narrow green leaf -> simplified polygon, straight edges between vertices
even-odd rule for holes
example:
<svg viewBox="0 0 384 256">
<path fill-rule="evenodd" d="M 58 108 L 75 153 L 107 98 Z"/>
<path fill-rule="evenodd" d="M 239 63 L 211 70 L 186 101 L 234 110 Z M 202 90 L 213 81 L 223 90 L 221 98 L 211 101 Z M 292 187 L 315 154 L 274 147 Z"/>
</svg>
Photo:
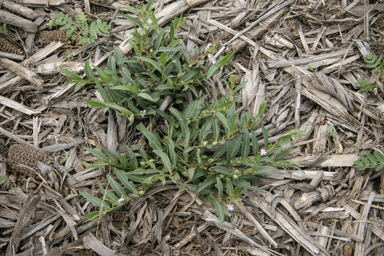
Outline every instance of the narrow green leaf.
<svg viewBox="0 0 384 256">
<path fill-rule="evenodd" d="M 225 175 L 230 176 L 231 174 L 227 167 L 219 165 L 218 165 L 214 167 L 214 171 L 221 173 Z"/>
<path fill-rule="evenodd" d="M 85 63 L 84 71 L 88 79 L 90 79 L 90 81 L 94 81 L 95 79 L 95 77 L 92 69 L 90 65 L 88 59 Z"/>
<path fill-rule="evenodd" d="M 220 146 L 218 150 L 217 149 L 215 153 L 214 153 L 212 157 L 213 159 L 217 159 L 221 157 L 224 153 L 226 153 L 231 146 L 231 140 L 227 140 L 224 144 Z"/>
<path fill-rule="evenodd" d="M 262 134 L 263 132 L 264 144 L 266 148 L 268 144 L 268 134 L 263 124 L 261 122 Z"/>
<path fill-rule="evenodd" d="M 135 187 L 133 183 L 134 182 L 128 181 L 128 179 L 126 173 L 114 167 L 113 166 L 113 170 L 115 174 L 120 181 L 123 185 L 125 187 L 133 193 L 136 194 L 138 193 L 138 191 Z"/>
<path fill-rule="evenodd" d="M 278 162 L 279 161 L 284 160 L 289 154 L 293 147 L 291 147 L 281 152 L 277 155 L 276 156 L 274 159 L 274 161 Z"/>
<path fill-rule="evenodd" d="M 216 212 L 219 218 L 221 224 L 223 223 L 225 215 L 225 206 L 219 202 L 215 200 L 213 200 L 215 206 Z"/>
<path fill-rule="evenodd" d="M 78 192 L 90 202 L 96 206 L 102 208 L 107 209 L 107 210 L 111 208 L 106 202 L 101 199 L 85 193 L 81 192 Z"/>
<path fill-rule="evenodd" d="M 136 56 L 136 58 L 146 62 L 152 64 L 155 69 L 156 69 L 160 72 L 162 72 L 161 67 L 158 63 L 151 59 L 146 57 L 140 56 Z"/>
<path fill-rule="evenodd" d="M 250 138 L 248 129 L 245 129 L 243 138 L 243 142 L 241 151 L 241 155 L 243 160 L 247 158 L 250 152 Z"/>
<path fill-rule="evenodd" d="M 252 147 L 255 158 L 257 155 L 259 150 L 259 146 L 257 138 L 253 130 L 251 133 L 251 135 Z"/>
<path fill-rule="evenodd" d="M 241 143 L 242 139 L 242 135 L 240 133 L 238 136 L 232 139 L 231 140 L 230 147 L 227 152 L 227 168 L 229 165 L 231 160 L 235 158 L 239 150 Z"/>
<path fill-rule="evenodd" d="M 361 160 L 365 165 L 369 166 L 370 162 L 365 156 L 361 156 Z"/>
<path fill-rule="evenodd" d="M 204 140 L 208 134 L 212 133 L 212 129 L 211 129 L 213 121 L 213 117 L 211 116 L 209 116 L 205 122 L 203 126 L 200 131 L 200 141 L 204 141 Z"/>
<path fill-rule="evenodd" d="M 217 110 L 216 115 L 224 126 L 225 130 L 226 130 L 226 134 L 228 134 L 230 131 L 230 127 L 227 119 L 222 112 L 218 111 Z"/>
<path fill-rule="evenodd" d="M 161 158 L 166 171 L 170 173 L 173 171 L 173 166 L 170 161 L 169 157 L 163 152 L 159 150 L 155 149 L 152 151 Z"/>
<path fill-rule="evenodd" d="M 0 185 L 4 184 L 7 178 L 6 176 L 0 176 Z"/>
<path fill-rule="evenodd" d="M 233 196 L 234 192 L 233 186 L 232 182 L 228 181 L 226 183 L 226 191 L 229 197 Z"/>
<path fill-rule="evenodd" d="M 95 156 L 100 160 L 106 163 L 109 163 L 109 158 L 102 153 L 97 150 L 85 147 L 82 147 L 86 150 L 91 153 Z"/>
<path fill-rule="evenodd" d="M 84 214 L 84 219 L 88 221 L 90 221 L 95 219 L 99 217 L 100 213 L 99 211 L 95 211 L 90 213 L 89 213 L 85 215 Z"/>
<path fill-rule="evenodd" d="M 210 66 L 207 73 L 207 79 L 218 73 L 219 69 L 220 68 L 215 65 L 212 66 Z"/>
<path fill-rule="evenodd" d="M 216 180 L 215 175 L 209 175 L 199 186 L 199 187 L 196 193 L 198 194 L 199 192 L 215 183 Z"/>
<path fill-rule="evenodd" d="M 138 93 L 138 97 L 139 96 L 144 99 L 154 102 L 157 102 L 157 99 L 152 98 L 149 94 L 145 93 Z"/>
<path fill-rule="evenodd" d="M 373 155 L 368 153 L 366 156 L 371 162 L 373 164 L 377 164 L 378 161 L 377 160 Z"/>
<path fill-rule="evenodd" d="M 379 171 L 384 168 L 384 163 L 382 164 L 380 164 L 375 170 L 375 171 Z"/>
<path fill-rule="evenodd" d="M 78 75 L 64 68 L 60 67 L 60 69 L 66 76 L 72 80 L 82 80 L 82 78 Z"/>
<path fill-rule="evenodd" d="M 218 190 L 218 196 L 220 200 L 222 199 L 223 195 L 223 185 L 220 178 L 218 177 L 216 177 L 216 186 Z"/>
<path fill-rule="evenodd" d="M 135 14 L 138 16 L 141 16 L 139 12 L 135 9 L 130 7 L 122 6 L 119 7 L 119 8 Z"/>
<path fill-rule="evenodd" d="M 145 144 L 146 143 L 144 143 L 140 146 L 139 151 L 144 160 L 147 162 L 149 161 L 149 158 L 144 148 Z"/>
<path fill-rule="evenodd" d="M 118 199 L 115 194 L 110 191 L 106 190 L 102 187 L 102 185 L 100 181 L 98 181 L 98 185 L 102 194 L 104 195 L 105 194 L 107 198 L 108 198 L 116 203 L 118 203 Z"/>
<path fill-rule="evenodd" d="M 119 15 L 121 16 L 127 20 L 133 23 L 135 26 L 140 27 L 141 27 L 141 22 L 138 20 L 128 15 L 122 14 Z"/>
<path fill-rule="evenodd" d="M 140 132 L 141 131 L 148 140 L 149 144 L 152 149 L 157 149 L 161 151 L 163 151 L 161 142 L 159 140 L 156 136 L 156 135 L 152 133 L 141 123 L 137 126 L 137 128 Z"/>
<path fill-rule="evenodd" d="M 384 156 L 378 151 L 374 151 L 374 155 L 378 160 L 380 163 L 384 163 Z"/>
<path fill-rule="evenodd" d="M 118 196 L 123 196 L 127 197 L 127 195 L 123 188 L 109 175 L 107 175 L 107 178 L 110 183 L 110 184 L 112 188 Z"/>
</svg>

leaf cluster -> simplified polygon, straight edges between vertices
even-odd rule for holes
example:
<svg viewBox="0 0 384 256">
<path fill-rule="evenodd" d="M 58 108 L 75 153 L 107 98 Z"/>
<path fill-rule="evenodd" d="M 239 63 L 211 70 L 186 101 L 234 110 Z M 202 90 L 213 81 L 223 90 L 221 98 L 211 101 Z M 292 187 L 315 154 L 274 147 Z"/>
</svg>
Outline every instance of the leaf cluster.
<svg viewBox="0 0 384 256">
<path fill-rule="evenodd" d="M 258 191 L 262 191 L 250 183 L 259 175 L 282 168 L 293 168 L 300 169 L 300 165 L 296 162 L 284 160 L 292 150 L 284 146 L 303 134 L 299 131 L 293 131 L 280 138 L 274 143 L 269 143 L 267 131 L 260 121 L 266 107 L 266 102 L 261 103 L 258 116 L 253 116 L 250 112 L 236 113 L 236 94 L 246 83 L 236 84 L 236 76 L 230 75 L 228 80 L 221 81 L 229 88 L 230 93 L 225 95 L 218 91 L 222 97 L 207 105 L 206 96 L 199 97 L 195 87 L 201 85 L 204 80 L 217 74 L 222 66 L 229 62 L 231 55 L 220 58 L 214 65 L 207 65 L 204 61 L 206 55 L 215 51 L 215 47 L 202 51 L 196 46 L 197 58 L 191 59 L 187 50 L 182 44 L 182 40 L 176 37 L 176 31 L 185 21 L 176 17 L 170 27 L 160 28 L 158 22 L 150 7 L 152 0 L 147 6 L 143 6 L 139 11 L 126 7 L 124 8 L 136 16 L 121 15 L 137 25 L 132 38 L 128 41 L 132 46 L 136 56 L 126 57 L 116 48 L 114 56 L 109 56 L 107 69 L 93 67 L 99 75 L 94 74 L 90 65 L 87 61 L 84 70 L 87 80 L 83 80 L 80 76 L 62 68 L 62 70 L 76 85 L 76 90 L 87 84 L 94 84 L 102 96 L 104 102 L 86 100 L 92 108 L 111 109 L 117 110 L 121 116 L 129 116 L 131 126 L 135 121 L 135 116 L 159 114 L 168 126 L 168 131 L 162 136 L 147 129 L 141 119 L 136 119 L 136 129 L 144 135 L 147 141 L 141 145 L 139 153 L 134 153 L 127 145 L 125 155 L 109 151 L 103 147 L 103 152 L 88 148 L 84 148 L 98 158 L 100 162 L 87 164 L 89 168 L 110 166 L 122 186 L 117 186 L 118 182 L 110 176 L 107 177 L 113 191 L 100 187 L 104 196 L 104 200 L 90 195 L 83 195 L 91 202 L 102 209 L 85 217 L 89 219 L 121 206 L 117 198 L 124 198 L 127 203 L 131 198 L 144 194 L 154 183 L 171 181 L 181 188 L 189 188 L 201 197 L 211 201 L 215 207 L 221 221 L 229 214 L 227 205 L 240 198 L 242 188 Z M 179 105 L 184 99 L 184 93 L 189 89 L 197 99 L 182 110 Z M 168 95 L 172 97 L 175 104 L 166 112 L 159 110 L 160 103 Z M 262 135 L 263 152 L 254 130 L 262 126 Z M 124 193 L 124 187 L 130 191 Z M 135 187 L 141 187 L 139 192 Z M 145 114 L 139 110 L 146 110 Z"/>
<path fill-rule="evenodd" d="M 364 60 L 366 64 L 366 67 L 372 69 L 374 73 L 378 73 L 380 74 L 382 79 L 384 79 L 384 64 L 381 60 L 377 58 L 377 56 L 371 53 L 367 54 L 369 55 L 366 55 Z M 362 91 L 367 91 L 371 92 L 376 90 L 376 85 L 369 82 L 368 80 L 364 79 L 357 79 L 358 83 L 357 86 L 361 88 L 359 89 Z"/>
<path fill-rule="evenodd" d="M 338 135 L 338 134 L 335 130 L 334 132 L 334 127 L 333 125 L 329 125 L 327 128 L 327 131 L 324 133 L 322 134 L 326 136 L 331 136 L 333 137 Z"/>
<path fill-rule="evenodd" d="M 51 19 L 48 25 L 51 29 L 54 26 L 61 26 L 59 30 L 66 30 L 66 36 L 72 40 L 76 40 L 78 45 L 82 46 L 82 45 L 96 41 L 97 35 L 102 35 L 108 33 L 108 31 L 112 27 L 105 22 L 101 22 L 99 19 L 95 22 L 91 22 L 89 26 L 86 14 L 81 11 L 77 13 L 74 22 L 71 16 L 70 18 L 67 13 L 65 16 L 61 11 L 58 15 L 54 15 Z"/>
<path fill-rule="evenodd" d="M 361 160 L 359 161 L 355 161 L 354 163 L 355 167 L 359 169 L 360 170 L 364 170 L 368 168 L 375 168 L 375 171 L 379 171 L 384 168 L 384 157 L 379 151 L 375 151 L 374 150 L 373 155 L 369 153 L 365 156 L 361 156 Z"/>
<path fill-rule="evenodd" d="M 150 150 L 146 150 L 143 143 L 139 154 L 134 154 L 126 145 L 127 157 L 115 152 L 110 152 L 103 147 L 105 154 L 93 149 L 85 148 L 98 158 L 101 162 L 89 164 L 88 167 L 112 166 L 115 173 L 123 173 L 128 181 L 141 185 L 143 192 L 147 190 L 155 183 L 159 181 L 165 184 L 167 180 L 171 180 L 178 186 L 182 188 L 186 187 L 212 202 L 216 209 L 221 221 L 229 214 L 227 207 L 233 200 L 240 200 L 241 188 L 262 192 L 249 181 L 256 179 L 257 175 L 287 167 L 299 169 L 300 165 L 296 162 L 284 160 L 292 148 L 285 149 L 284 145 L 291 142 L 297 137 L 304 135 L 299 131 L 294 131 L 282 137 L 274 144 L 269 144 L 267 132 L 262 124 L 264 146 L 267 154 L 261 156 L 258 138 L 253 131 L 265 110 L 266 103 L 261 105 L 258 116 L 254 117 L 248 112 L 240 114 L 235 114 L 235 101 L 216 101 L 206 107 L 203 106 L 204 98 L 196 100 L 181 112 L 174 108 L 170 108 L 169 113 L 163 116 L 169 124 L 168 134 L 162 138 L 151 132 L 141 123 L 136 127 L 147 139 Z"/>
<path fill-rule="evenodd" d="M 140 110 L 146 110 L 146 115 L 155 114 L 162 101 L 167 95 L 171 96 L 176 104 L 182 103 L 186 97 L 184 92 L 190 89 L 197 98 L 198 96 L 195 87 L 202 85 L 203 81 L 217 74 L 222 66 L 229 62 L 232 54 L 222 57 L 213 65 L 204 65 L 205 57 L 216 50 L 216 45 L 201 52 L 197 46 L 198 57 L 192 60 L 186 48 L 182 43 L 182 39 L 176 38 L 176 30 L 186 22 L 180 18 L 175 18 L 170 27 L 160 28 L 158 24 L 158 20 L 148 6 L 144 6 L 138 11 L 129 7 L 122 7 L 141 18 L 139 19 L 122 14 L 123 17 L 133 22 L 136 26 L 131 39 L 126 42 L 132 45 L 135 55 L 131 57 L 124 56 L 116 47 L 113 55 L 108 58 L 108 69 L 103 69 L 96 67 L 91 67 L 87 61 L 85 67 L 86 80 L 67 70 L 61 69 L 76 85 L 75 91 L 88 84 L 95 84 L 103 97 L 104 103 L 93 101 L 86 101 L 94 108 L 102 108 L 106 111 L 109 107 L 119 111 L 121 115 L 141 116 Z M 93 68 L 99 73 L 96 77 L 93 73 Z"/>
</svg>

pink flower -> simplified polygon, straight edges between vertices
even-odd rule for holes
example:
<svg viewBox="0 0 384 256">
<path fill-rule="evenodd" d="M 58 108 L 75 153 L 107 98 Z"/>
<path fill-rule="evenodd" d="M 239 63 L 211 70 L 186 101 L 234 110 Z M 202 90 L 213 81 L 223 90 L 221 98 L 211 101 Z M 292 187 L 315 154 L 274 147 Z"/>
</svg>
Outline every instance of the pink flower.
<svg viewBox="0 0 384 256">
<path fill-rule="evenodd" d="M 233 204 L 231 205 L 229 204 L 227 205 L 228 211 L 233 211 L 234 209 L 234 205 Z"/>
<path fill-rule="evenodd" d="M 266 153 L 265 149 L 261 149 L 260 154 L 264 156 L 267 155 L 267 151 Z"/>
<path fill-rule="evenodd" d="M 144 114 L 140 117 L 144 117 L 146 112 L 146 110 L 140 110 L 140 113 Z"/>
<path fill-rule="evenodd" d="M 124 202 L 125 199 L 123 198 L 119 198 L 121 199 L 118 199 L 119 204 L 120 203 Z"/>
</svg>

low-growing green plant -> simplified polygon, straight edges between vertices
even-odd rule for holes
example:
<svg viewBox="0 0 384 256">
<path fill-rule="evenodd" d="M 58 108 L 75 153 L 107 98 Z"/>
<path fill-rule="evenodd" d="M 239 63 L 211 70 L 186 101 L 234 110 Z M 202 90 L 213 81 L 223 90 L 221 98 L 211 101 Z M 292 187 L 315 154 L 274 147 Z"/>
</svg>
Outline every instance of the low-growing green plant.
<svg viewBox="0 0 384 256">
<path fill-rule="evenodd" d="M 144 194 L 154 183 L 172 181 L 180 188 L 188 188 L 200 196 L 212 202 L 221 221 L 233 208 L 232 202 L 239 199 L 243 188 L 262 191 L 250 183 L 257 175 L 283 168 L 294 168 L 299 169 L 300 165 L 296 162 L 284 160 L 292 148 L 286 149 L 282 146 L 292 142 L 296 137 L 304 135 L 299 131 L 293 131 L 280 138 L 273 144 L 269 143 L 267 132 L 260 120 L 266 108 L 266 102 L 261 103 L 258 116 L 253 116 L 249 111 L 236 115 L 236 100 L 235 95 L 245 84 L 236 85 L 236 77 L 230 74 L 229 81 L 223 80 L 230 90 L 229 96 L 217 91 L 222 97 L 207 105 L 206 95 L 200 98 L 195 87 L 203 85 L 203 80 L 216 75 L 221 66 L 229 62 L 231 55 L 220 58 L 215 65 L 206 65 L 204 60 L 206 55 L 215 51 L 215 46 L 202 52 L 196 46 L 197 58 L 191 59 L 186 48 L 176 36 L 177 29 L 186 22 L 176 17 L 170 27 L 162 28 L 158 27 L 158 21 L 150 8 L 153 0 L 139 11 L 129 8 L 125 8 L 139 17 L 140 21 L 130 16 L 123 16 L 137 25 L 133 37 L 129 42 L 133 48 L 135 56 L 126 58 L 116 48 L 114 56 L 109 57 L 107 70 L 94 67 L 99 75 L 95 76 L 87 61 L 84 69 L 87 80 L 62 68 L 76 85 L 76 91 L 85 85 L 95 85 L 103 97 L 104 102 L 86 100 L 92 108 L 115 109 L 123 116 L 129 116 L 131 126 L 135 121 L 135 116 L 160 115 L 168 126 L 168 130 L 164 137 L 149 131 L 144 124 L 136 119 L 136 129 L 144 135 L 148 142 L 142 144 L 138 153 L 134 153 L 130 147 L 125 146 L 125 154 L 110 151 L 103 147 L 103 153 L 91 148 L 84 148 L 98 158 L 100 162 L 86 164 L 89 168 L 110 166 L 114 175 L 106 175 L 111 191 L 105 188 L 99 183 L 103 198 L 81 193 L 86 198 L 100 209 L 84 216 L 90 220 L 115 209 L 135 198 Z M 167 95 L 172 97 L 174 105 L 167 112 L 159 110 L 159 106 Z M 182 109 L 186 90 L 191 90 L 197 99 Z M 258 126 L 262 127 L 264 149 L 260 147 L 254 131 Z"/>
<path fill-rule="evenodd" d="M 97 34 L 100 35 L 106 34 L 111 27 L 111 25 L 109 25 L 105 22 L 101 22 L 101 20 L 97 20 L 96 22 L 92 22 L 89 26 L 86 14 L 81 11 L 77 13 L 74 22 L 68 14 L 64 15 L 61 11 L 58 15 L 54 15 L 51 19 L 48 25 L 51 28 L 56 25 L 61 26 L 59 30 L 66 30 L 66 36 L 74 41 L 76 41 L 78 45 L 82 46 L 84 44 L 93 42 L 97 39 Z"/>
<path fill-rule="evenodd" d="M 379 73 L 380 76 L 381 74 L 381 79 L 384 79 L 384 64 L 381 60 L 377 58 L 377 56 L 371 53 L 367 55 L 366 55 L 364 60 L 366 64 L 366 67 L 372 69 L 374 73 Z M 373 92 L 375 91 L 377 87 L 376 85 L 369 82 L 368 80 L 364 79 L 357 79 L 358 83 L 356 86 L 360 87 L 361 92 L 362 91 L 366 91 Z"/>
<path fill-rule="evenodd" d="M 368 168 L 375 168 L 375 171 L 379 171 L 383 169 L 384 167 L 384 157 L 380 152 L 375 150 L 373 153 L 373 155 L 369 153 L 365 156 L 361 156 L 360 161 L 355 161 L 354 163 L 355 167 L 359 169 L 360 170 L 364 170 Z"/>
<path fill-rule="evenodd" d="M 335 131 L 334 132 L 334 127 L 333 125 L 330 125 L 327 127 L 327 131 L 324 133 L 322 134 L 326 136 L 333 136 L 331 137 L 336 136 L 339 134 Z"/>
</svg>

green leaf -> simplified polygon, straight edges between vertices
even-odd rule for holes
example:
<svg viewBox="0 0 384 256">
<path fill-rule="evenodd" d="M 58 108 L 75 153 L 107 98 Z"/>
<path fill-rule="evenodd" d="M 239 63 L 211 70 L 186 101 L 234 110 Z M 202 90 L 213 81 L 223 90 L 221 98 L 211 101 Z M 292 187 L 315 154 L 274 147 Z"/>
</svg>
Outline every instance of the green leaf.
<svg viewBox="0 0 384 256">
<path fill-rule="evenodd" d="M 361 156 L 361 161 L 368 166 L 369 166 L 370 162 L 365 156 Z"/>
<path fill-rule="evenodd" d="M 266 148 L 268 144 L 268 134 L 263 124 L 261 122 L 262 134 L 263 132 L 264 144 Z"/>
<path fill-rule="evenodd" d="M 78 192 L 90 202 L 96 206 L 102 208 L 107 209 L 107 210 L 111 208 L 106 202 L 101 199 L 85 193 L 81 192 Z"/>
<path fill-rule="evenodd" d="M 106 163 L 109 163 L 109 158 L 102 153 L 97 150 L 85 147 L 82 147 L 86 150 L 91 153 L 95 156 L 100 160 Z"/>
<path fill-rule="evenodd" d="M 371 154 L 367 153 L 369 154 L 366 155 L 369 160 L 370 160 L 372 164 L 374 164 L 375 167 L 377 163 L 378 162 L 376 158 Z M 373 166 L 372 168 L 374 168 Z"/>
<path fill-rule="evenodd" d="M 229 197 L 233 196 L 234 193 L 233 186 L 232 182 L 228 181 L 226 183 L 226 190 Z"/>
<path fill-rule="evenodd" d="M 220 67 L 228 62 L 230 59 L 234 54 L 235 53 L 232 53 L 230 54 L 220 58 L 216 64 L 214 65 L 218 65 L 216 66 Z"/>
<path fill-rule="evenodd" d="M 218 190 L 218 196 L 220 200 L 222 199 L 223 195 L 223 186 L 220 178 L 218 177 L 216 177 L 216 184 L 217 182 L 216 186 Z"/>
<path fill-rule="evenodd" d="M 127 195 L 123 188 L 109 175 L 107 175 L 107 178 L 110 183 L 110 184 L 112 188 L 118 196 L 123 196 L 127 197 Z"/>
<path fill-rule="evenodd" d="M 259 112 L 258 116 L 261 117 L 263 113 L 264 113 L 266 109 L 267 101 L 263 101 L 260 105 L 259 108 Z"/>
<path fill-rule="evenodd" d="M 141 22 L 135 18 L 132 17 L 128 15 L 122 14 L 119 15 L 121 16 L 127 20 L 133 23 L 135 26 L 140 27 L 141 27 Z"/>
<path fill-rule="evenodd" d="M 289 154 L 293 147 L 291 147 L 281 152 L 277 155 L 276 156 L 273 160 L 277 162 L 282 160 L 286 158 Z"/>
<path fill-rule="evenodd" d="M 106 195 L 106 197 L 113 201 L 113 202 L 118 203 L 118 199 L 115 194 L 110 191 L 107 190 L 103 188 L 101 183 L 102 182 L 98 181 L 98 185 L 102 194 L 105 195 Z"/>
<path fill-rule="evenodd" d="M 256 157 L 258 153 L 259 149 L 258 139 L 257 138 L 253 130 L 251 133 L 251 135 L 252 147 L 255 158 Z"/>
<path fill-rule="evenodd" d="M 161 158 L 166 171 L 169 171 L 167 172 L 172 173 L 173 169 L 173 165 L 172 165 L 168 156 L 163 152 L 159 150 L 155 149 L 152 151 Z"/>
<path fill-rule="evenodd" d="M 97 168 L 104 167 L 110 165 L 110 163 L 101 162 L 98 162 L 90 164 L 88 163 L 83 163 L 89 168 Z"/>
<path fill-rule="evenodd" d="M 159 100 L 157 99 L 152 98 L 149 94 L 145 93 L 138 93 L 138 97 L 139 96 L 144 99 L 154 102 L 156 102 Z"/>
<path fill-rule="evenodd" d="M 230 127 L 227 119 L 222 112 L 218 111 L 217 110 L 216 115 L 223 124 L 226 131 L 226 133 L 227 135 L 230 131 Z"/>
<path fill-rule="evenodd" d="M 6 176 L 0 176 L 0 185 L 4 184 L 7 178 Z"/>
<path fill-rule="evenodd" d="M 69 78 L 73 80 L 82 80 L 82 78 L 78 75 L 64 68 L 60 67 L 60 70 Z"/>
<path fill-rule="evenodd" d="M 242 146 L 241 155 L 243 160 L 244 160 L 248 157 L 250 150 L 250 137 L 248 129 L 245 129 L 244 134 L 243 142 Z"/>
<path fill-rule="evenodd" d="M 141 122 L 137 127 L 138 130 L 141 131 L 148 140 L 150 147 L 155 150 L 156 149 L 160 150 L 158 151 L 163 151 L 162 145 L 161 143 L 155 134 L 151 133 Z"/>
<path fill-rule="evenodd" d="M 78 82 L 75 87 L 74 92 L 76 92 L 80 89 L 85 85 L 86 85 L 86 82 Z"/>
<path fill-rule="evenodd" d="M 209 175 L 199 186 L 199 187 L 196 193 L 198 194 L 199 192 L 215 183 L 216 180 L 215 175 Z"/>
<path fill-rule="evenodd" d="M 90 79 L 90 81 L 94 81 L 95 79 L 95 77 L 92 69 L 90 65 L 88 59 L 85 63 L 84 71 L 88 79 Z"/>
<path fill-rule="evenodd" d="M 88 221 L 90 221 L 97 218 L 98 216 L 99 218 L 100 213 L 99 211 L 96 211 L 89 213 L 85 215 L 84 214 L 84 219 Z"/>
<path fill-rule="evenodd" d="M 384 156 L 378 151 L 374 151 L 374 155 L 378 160 L 380 163 L 384 163 Z"/>
<path fill-rule="evenodd" d="M 213 200 L 213 203 L 215 207 L 217 215 L 218 215 L 221 225 L 222 224 L 224 220 L 225 214 L 225 206 L 221 203 L 215 200 Z"/>
<path fill-rule="evenodd" d="M 227 167 L 219 165 L 218 165 L 214 167 L 214 171 L 221 173 L 225 175 L 230 176 L 231 174 Z"/>
<path fill-rule="evenodd" d="M 227 140 L 224 144 L 220 146 L 218 150 L 216 150 L 216 151 L 212 156 L 213 159 L 217 159 L 221 157 L 224 153 L 228 151 L 228 150 L 231 146 L 231 140 Z"/>
<path fill-rule="evenodd" d="M 219 72 L 219 67 L 218 67 L 215 65 L 211 66 L 210 66 L 207 73 L 207 79 L 211 77 L 216 74 L 217 74 L 218 70 Z"/>
<path fill-rule="evenodd" d="M 379 171 L 384 168 L 384 163 L 380 164 L 375 170 L 375 171 Z M 1 183 L 0 182 L 0 184 L 1 184 Z"/>
<path fill-rule="evenodd" d="M 125 187 L 133 193 L 136 194 L 138 194 L 138 190 L 135 187 L 133 183 L 134 182 L 128 181 L 127 175 L 122 171 L 114 167 L 113 166 L 113 170 L 115 174 L 120 181 L 123 185 Z"/>
<path fill-rule="evenodd" d="M 213 120 L 212 116 L 209 116 L 205 122 L 203 126 L 200 131 L 200 140 L 201 142 L 204 141 L 204 140 L 208 134 L 212 133 L 212 129 L 211 129 L 213 121 Z"/>
<path fill-rule="evenodd" d="M 146 62 L 152 64 L 155 68 L 156 69 L 160 72 L 162 72 L 161 66 L 158 63 L 151 59 L 146 57 L 140 56 L 136 56 L 136 58 Z"/>
<path fill-rule="evenodd" d="M 240 133 L 238 136 L 230 140 L 231 141 L 230 146 L 230 147 L 227 152 L 227 168 L 229 165 L 231 160 L 235 158 L 239 150 L 241 144 L 242 136 Z"/>
</svg>

